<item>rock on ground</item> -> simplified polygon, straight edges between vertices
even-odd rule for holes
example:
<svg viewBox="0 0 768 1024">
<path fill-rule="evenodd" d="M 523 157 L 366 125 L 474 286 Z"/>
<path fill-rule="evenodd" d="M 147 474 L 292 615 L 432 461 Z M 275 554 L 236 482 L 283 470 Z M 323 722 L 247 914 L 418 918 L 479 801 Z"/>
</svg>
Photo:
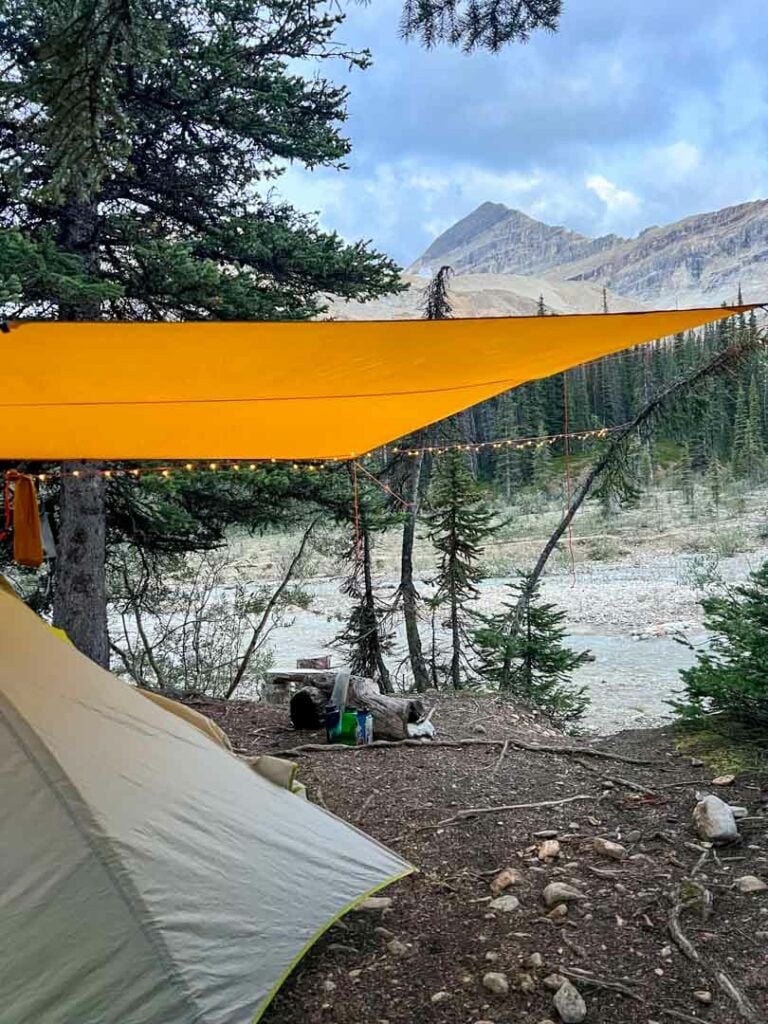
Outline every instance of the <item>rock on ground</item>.
<svg viewBox="0 0 768 1024">
<path fill-rule="evenodd" d="M 511 913 L 518 909 L 520 905 L 520 901 L 514 895 L 503 895 L 491 900 L 489 905 L 492 910 L 504 913 Z"/>
<path fill-rule="evenodd" d="M 586 1019 L 587 1012 L 586 1004 L 580 993 L 567 979 L 556 993 L 553 999 L 554 1006 L 564 1024 L 579 1024 Z"/>
<path fill-rule="evenodd" d="M 697 803 L 693 813 L 694 820 L 698 831 L 701 838 L 715 843 L 732 841 L 738 839 L 739 835 L 734 814 L 730 806 L 719 798 L 713 795 L 709 795 Z"/>
<path fill-rule="evenodd" d="M 627 851 L 625 847 L 618 843 L 601 838 L 596 838 L 593 843 L 593 847 L 596 853 L 614 860 L 619 861 L 623 860 L 627 856 Z"/>
<path fill-rule="evenodd" d="M 496 995 L 503 996 L 507 995 L 509 991 L 509 983 L 505 974 L 498 972 L 488 972 L 483 976 L 482 984 L 487 990 Z"/>
<path fill-rule="evenodd" d="M 734 887 L 740 892 L 744 894 L 762 892 L 768 890 L 768 885 L 761 879 L 753 875 L 746 875 L 735 880 Z"/>
<path fill-rule="evenodd" d="M 546 886 L 542 894 L 544 902 L 547 907 L 553 907 L 559 904 L 574 902 L 586 899 L 584 895 L 574 888 L 564 883 L 554 882 Z"/>
<path fill-rule="evenodd" d="M 494 877 L 490 884 L 491 891 L 494 896 L 498 896 L 505 890 L 510 887 L 522 884 L 524 880 L 522 874 L 516 869 L 511 867 L 507 867 Z"/>
</svg>

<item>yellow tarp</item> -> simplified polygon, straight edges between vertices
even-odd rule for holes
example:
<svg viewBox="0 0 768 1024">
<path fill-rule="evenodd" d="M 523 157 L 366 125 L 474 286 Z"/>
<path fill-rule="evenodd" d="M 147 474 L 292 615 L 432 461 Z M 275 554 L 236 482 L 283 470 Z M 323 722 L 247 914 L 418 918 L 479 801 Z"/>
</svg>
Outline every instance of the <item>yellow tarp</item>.
<svg viewBox="0 0 768 1024">
<path fill-rule="evenodd" d="M 0 397 L 0 459 L 102 459 L 129 460 L 350 458 L 521 384 L 644 342 L 710 323 L 753 306 L 661 312 L 433 321 L 258 323 L 88 323 L 20 322 L 4 337 Z"/>
</svg>

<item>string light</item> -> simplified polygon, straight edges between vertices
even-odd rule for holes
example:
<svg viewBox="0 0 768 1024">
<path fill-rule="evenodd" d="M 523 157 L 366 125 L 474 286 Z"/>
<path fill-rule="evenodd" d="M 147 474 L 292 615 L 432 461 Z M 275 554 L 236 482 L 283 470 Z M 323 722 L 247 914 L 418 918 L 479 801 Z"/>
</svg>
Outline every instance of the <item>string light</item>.
<svg viewBox="0 0 768 1024">
<path fill-rule="evenodd" d="M 627 425 L 624 424 L 612 427 L 604 427 L 586 431 L 572 432 L 541 436 L 508 438 L 475 443 L 455 442 L 440 446 L 433 445 L 419 448 L 406 448 L 394 447 L 390 450 L 394 453 L 414 457 L 425 454 L 440 455 L 454 451 L 476 453 L 485 450 L 523 450 L 532 448 L 540 449 L 566 439 L 575 440 L 601 439 L 612 433 L 622 430 Z"/>
<path fill-rule="evenodd" d="M 414 457 L 425 454 L 439 456 L 452 451 L 475 453 L 485 450 L 537 450 L 564 440 L 581 440 L 600 439 L 623 429 L 625 425 L 568 433 L 530 437 L 505 438 L 476 443 L 456 442 L 444 445 L 432 445 L 420 448 L 403 448 L 395 446 L 384 450 L 396 454 Z M 165 479 L 173 477 L 175 473 L 212 472 L 230 471 L 240 473 L 246 468 L 241 461 L 225 461 L 193 462 L 151 466 L 63 471 L 59 470 L 41 472 L 33 475 L 38 482 L 43 483 L 66 476 L 81 478 L 100 476 L 110 479 L 125 477 L 137 478 L 149 476 L 159 476 Z M 247 469 L 253 473 L 264 467 L 274 467 L 278 465 L 293 472 L 315 473 L 319 471 L 337 469 L 356 462 L 362 468 L 362 463 L 376 457 L 374 452 L 358 458 L 328 458 L 302 462 L 272 458 L 247 463 Z"/>
</svg>

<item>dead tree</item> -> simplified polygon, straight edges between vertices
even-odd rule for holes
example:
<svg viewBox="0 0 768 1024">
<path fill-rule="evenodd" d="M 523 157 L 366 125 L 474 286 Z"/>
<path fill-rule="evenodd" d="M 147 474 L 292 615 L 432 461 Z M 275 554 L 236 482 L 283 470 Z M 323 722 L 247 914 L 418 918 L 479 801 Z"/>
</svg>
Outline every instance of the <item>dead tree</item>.
<svg viewBox="0 0 768 1024">
<path fill-rule="evenodd" d="M 626 456 L 627 446 L 634 435 L 651 425 L 655 419 L 661 417 L 673 402 L 689 395 L 708 381 L 718 376 L 731 373 L 745 358 L 766 344 L 766 335 L 759 335 L 754 338 L 732 345 L 710 357 L 689 373 L 673 382 L 656 395 L 649 399 L 632 420 L 615 433 L 603 454 L 587 472 L 577 486 L 563 516 L 542 550 L 530 575 L 531 583 L 535 584 L 541 576 L 550 557 L 583 503 L 592 491 L 595 485 L 617 462 Z M 510 632 L 514 634 L 520 628 L 526 601 L 524 593 L 518 602 L 515 615 L 512 620 Z"/>
</svg>

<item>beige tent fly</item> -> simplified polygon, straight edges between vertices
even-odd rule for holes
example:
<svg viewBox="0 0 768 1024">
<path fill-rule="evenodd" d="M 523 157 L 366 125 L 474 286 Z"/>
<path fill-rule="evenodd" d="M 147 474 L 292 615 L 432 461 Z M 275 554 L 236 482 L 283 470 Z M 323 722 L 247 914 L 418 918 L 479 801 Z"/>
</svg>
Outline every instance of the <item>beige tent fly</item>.
<svg viewBox="0 0 768 1024">
<path fill-rule="evenodd" d="M 409 865 L 373 840 L 314 805 L 263 778 L 193 724 L 150 701 L 82 656 L 13 596 L 0 594 L 0 1024 L 247 1024 L 258 1019 L 287 974 L 320 933 L 360 899 L 410 871 Z"/>
</svg>

